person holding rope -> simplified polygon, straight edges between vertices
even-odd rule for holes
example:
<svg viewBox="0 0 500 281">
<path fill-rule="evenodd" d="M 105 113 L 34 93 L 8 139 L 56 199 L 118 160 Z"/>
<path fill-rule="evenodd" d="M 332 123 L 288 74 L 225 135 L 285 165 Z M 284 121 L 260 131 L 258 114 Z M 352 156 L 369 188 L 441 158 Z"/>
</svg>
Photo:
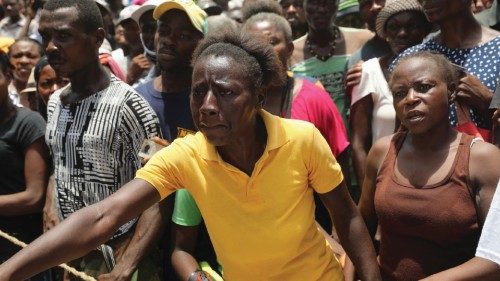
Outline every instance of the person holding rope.
<svg viewBox="0 0 500 281">
<path fill-rule="evenodd" d="M 138 153 L 144 140 L 160 135 L 159 122 L 149 104 L 134 90 L 111 74 L 100 64 L 98 50 L 105 37 L 102 18 L 95 2 L 91 0 L 54 0 L 46 3 L 41 13 L 39 29 L 48 61 L 57 75 L 69 78 L 71 83 L 51 95 L 47 107 L 47 126 L 45 138 L 53 158 L 54 166 L 55 190 L 55 202 L 52 206 L 45 206 L 46 214 L 58 214 L 61 219 L 65 219 L 86 206 L 100 201 L 114 193 L 122 186 L 133 178 L 141 163 Z M 118 230 L 107 239 L 100 241 L 99 252 L 96 247 L 74 257 L 79 259 L 72 262 L 73 266 L 95 277 L 152 280 L 159 280 L 159 262 L 156 262 L 156 255 L 147 255 L 161 232 L 162 220 L 159 206 L 155 204 L 152 208 L 121 224 Z M 76 237 L 82 235 L 74 233 L 69 237 Z M 89 231 L 85 227 L 81 232 Z"/>
<path fill-rule="evenodd" d="M 219 260 L 224 267 L 224 280 L 343 280 L 341 269 L 315 224 L 313 190 L 318 192 L 331 214 L 343 246 L 353 261 L 362 280 L 381 280 L 375 257 L 375 253 L 362 219 L 348 192 L 339 166 L 325 140 L 313 125 L 304 121 L 282 119 L 263 110 L 264 90 L 277 79 L 284 79 L 284 71 L 270 45 L 243 36 L 227 34 L 224 38 L 209 37 L 203 40 L 194 52 L 192 88 L 190 103 L 194 121 L 200 132 L 178 139 L 152 157 L 135 178 L 109 197 L 76 213 L 0 266 L 0 280 L 22 280 L 50 266 L 83 255 L 110 237 L 118 227 L 179 188 L 187 188 L 196 201 L 204 218 Z M 193 260 L 191 271 L 183 280 L 202 278 L 206 275 Z"/>
</svg>

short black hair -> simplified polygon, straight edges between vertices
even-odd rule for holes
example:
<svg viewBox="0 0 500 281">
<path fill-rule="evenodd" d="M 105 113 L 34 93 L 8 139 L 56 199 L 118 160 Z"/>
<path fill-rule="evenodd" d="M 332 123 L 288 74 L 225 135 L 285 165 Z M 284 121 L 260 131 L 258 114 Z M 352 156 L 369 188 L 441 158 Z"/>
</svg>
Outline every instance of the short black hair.
<svg viewBox="0 0 500 281">
<path fill-rule="evenodd" d="M 263 12 L 276 14 L 279 15 L 283 15 L 283 10 L 281 6 L 277 1 L 271 0 L 258 0 L 247 4 L 248 5 L 243 5 L 243 6 L 241 10 L 242 14 L 242 23 L 246 22 L 249 18 L 259 13 L 263 13 Z"/>
<path fill-rule="evenodd" d="M 13 67 L 10 62 L 8 55 L 2 51 L 0 51 L 0 68 L 1 72 L 5 75 L 8 75 L 12 77 L 12 73 Z"/>
<path fill-rule="evenodd" d="M 445 56 L 441 54 L 436 52 L 426 51 L 419 52 L 413 53 L 403 57 L 398 61 L 394 68 L 393 73 L 401 63 L 415 58 L 420 58 L 429 60 L 433 62 L 438 70 L 441 72 L 442 77 L 450 88 L 451 85 L 458 86 L 458 81 L 459 73 L 460 69 L 451 63 Z M 454 88 L 449 90 L 455 90 Z"/>
<path fill-rule="evenodd" d="M 278 14 L 266 12 L 262 12 L 252 16 L 245 21 L 242 27 L 243 32 L 247 32 L 249 26 L 257 23 L 266 21 L 271 23 L 277 29 L 284 34 L 287 43 L 291 43 L 293 40 L 292 34 L 292 30 L 288 21 L 282 16 Z"/>
<path fill-rule="evenodd" d="M 22 42 L 28 42 L 36 45 L 39 53 L 40 57 L 44 56 L 44 50 L 42 45 L 37 41 L 28 37 L 23 37 L 18 39 L 10 46 L 9 47 L 8 54 L 9 58 L 11 54 L 11 50 L 17 43 Z"/>
<path fill-rule="evenodd" d="M 254 90 L 269 86 L 276 83 L 283 83 L 286 77 L 286 72 L 273 49 L 271 45 L 266 42 L 252 38 L 244 33 L 233 33 L 216 34 L 207 37 L 200 42 L 193 54 L 193 67 L 201 59 L 210 56 L 230 57 L 240 63 L 251 80 L 249 83 Z"/>
<path fill-rule="evenodd" d="M 99 28 L 104 28 L 103 19 L 99 9 L 95 1 L 91 0 L 48 0 L 42 9 L 49 11 L 54 11 L 58 9 L 75 7 L 78 13 L 77 23 L 81 25 L 84 29 L 85 33 L 90 34 L 95 31 Z"/>
</svg>

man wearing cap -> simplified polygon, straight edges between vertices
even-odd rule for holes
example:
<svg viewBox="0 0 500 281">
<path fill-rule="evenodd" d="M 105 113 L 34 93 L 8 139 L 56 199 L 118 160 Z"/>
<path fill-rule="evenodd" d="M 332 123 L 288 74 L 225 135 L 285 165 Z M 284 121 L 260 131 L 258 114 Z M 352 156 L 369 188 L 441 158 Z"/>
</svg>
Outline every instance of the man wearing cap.
<svg viewBox="0 0 500 281">
<path fill-rule="evenodd" d="M 112 54 L 113 58 L 117 61 L 126 77 L 126 81 L 129 85 L 133 85 L 141 79 L 146 77 L 151 65 L 149 61 L 143 53 L 144 49 L 141 40 L 140 34 L 141 32 L 138 24 L 132 17 L 133 13 L 141 7 L 136 5 L 132 5 L 127 7 L 126 7 L 120 12 L 120 16 L 117 23 L 124 28 L 124 36 L 129 46 L 129 49 L 127 53 L 122 52 L 120 56 L 118 51 L 113 51 Z"/>
<path fill-rule="evenodd" d="M 193 121 L 189 104 L 189 97 L 191 89 L 192 69 L 190 61 L 194 50 L 198 43 L 203 37 L 206 26 L 206 13 L 190 0 L 167 0 L 160 4 L 154 11 L 153 17 L 158 20 L 158 28 L 156 34 L 155 51 L 156 49 L 157 67 L 161 75 L 137 86 L 136 90 L 147 100 L 158 115 L 163 136 L 167 141 L 171 142 L 175 139 L 196 131 Z M 209 241 L 206 231 L 199 234 L 203 241 Z M 211 247 L 205 243 L 197 249 L 205 249 L 209 252 Z M 170 262 L 168 260 L 166 271 L 171 274 Z M 172 210 L 170 208 L 167 217 L 172 218 Z M 170 229 L 170 219 L 168 219 L 166 229 Z M 171 195 L 168 201 L 174 201 Z M 198 224 L 192 227 L 198 229 Z M 187 192 L 184 189 L 181 193 Z"/>
<path fill-rule="evenodd" d="M 156 56 L 154 38 L 156 33 L 157 27 L 157 23 L 153 16 L 153 12 L 156 7 L 160 4 L 166 0 L 149 0 L 132 13 L 131 18 L 139 25 L 140 31 L 140 38 L 144 51 L 144 55 L 149 61 L 151 65 L 149 72 L 145 81 L 158 75 L 156 64 Z"/>
</svg>

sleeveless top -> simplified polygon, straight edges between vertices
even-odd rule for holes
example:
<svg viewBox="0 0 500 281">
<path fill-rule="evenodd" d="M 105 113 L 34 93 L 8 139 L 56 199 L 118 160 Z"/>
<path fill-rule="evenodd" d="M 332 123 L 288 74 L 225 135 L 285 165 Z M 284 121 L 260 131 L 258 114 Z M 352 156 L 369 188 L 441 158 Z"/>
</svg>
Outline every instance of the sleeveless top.
<svg viewBox="0 0 500 281">
<path fill-rule="evenodd" d="M 383 280 L 417 280 L 441 271 L 458 265 L 468 260 L 474 256 L 480 234 L 480 229 L 477 216 L 474 191 L 469 184 L 469 157 L 471 144 L 473 137 L 462 134 L 457 152 L 451 168 L 445 178 L 438 183 L 418 188 L 399 182 L 394 173 L 396 158 L 407 134 L 402 132 L 395 135 L 391 141 L 388 153 L 380 169 L 376 184 L 375 199 L 375 208 L 381 232 L 379 259 Z"/>
</svg>

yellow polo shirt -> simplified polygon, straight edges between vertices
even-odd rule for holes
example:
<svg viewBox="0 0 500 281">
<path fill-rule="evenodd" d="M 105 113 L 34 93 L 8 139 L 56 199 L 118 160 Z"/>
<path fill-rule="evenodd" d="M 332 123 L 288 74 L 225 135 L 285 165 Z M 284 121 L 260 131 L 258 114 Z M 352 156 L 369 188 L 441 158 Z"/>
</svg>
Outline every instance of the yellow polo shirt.
<svg viewBox="0 0 500 281">
<path fill-rule="evenodd" d="M 210 145 L 202 133 L 175 140 L 171 145 L 157 153 L 145 166 L 137 172 L 137 178 L 145 180 L 152 184 L 164 198 L 179 188 L 184 187 L 190 191 L 202 214 L 219 261 L 224 266 L 224 280 L 285 280 L 289 281 L 320 280 L 343 280 L 341 267 L 326 244 L 325 240 L 316 227 L 314 219 L 314 209 L 313 188 L 319 193 L 326 193 L 340 184 L 343 179 L 340 167 L 333 156 L 330 148 L 318 130 L 312 124 L 302 121 L 281 119 L 262 110 L 260 114 L 264 121 L 268 135 L 267 145 L 263 154 L 256 164 L 253 173 L 249 176 L 235 167 L 223 161 L 214 146 Z"/>
</svg>

